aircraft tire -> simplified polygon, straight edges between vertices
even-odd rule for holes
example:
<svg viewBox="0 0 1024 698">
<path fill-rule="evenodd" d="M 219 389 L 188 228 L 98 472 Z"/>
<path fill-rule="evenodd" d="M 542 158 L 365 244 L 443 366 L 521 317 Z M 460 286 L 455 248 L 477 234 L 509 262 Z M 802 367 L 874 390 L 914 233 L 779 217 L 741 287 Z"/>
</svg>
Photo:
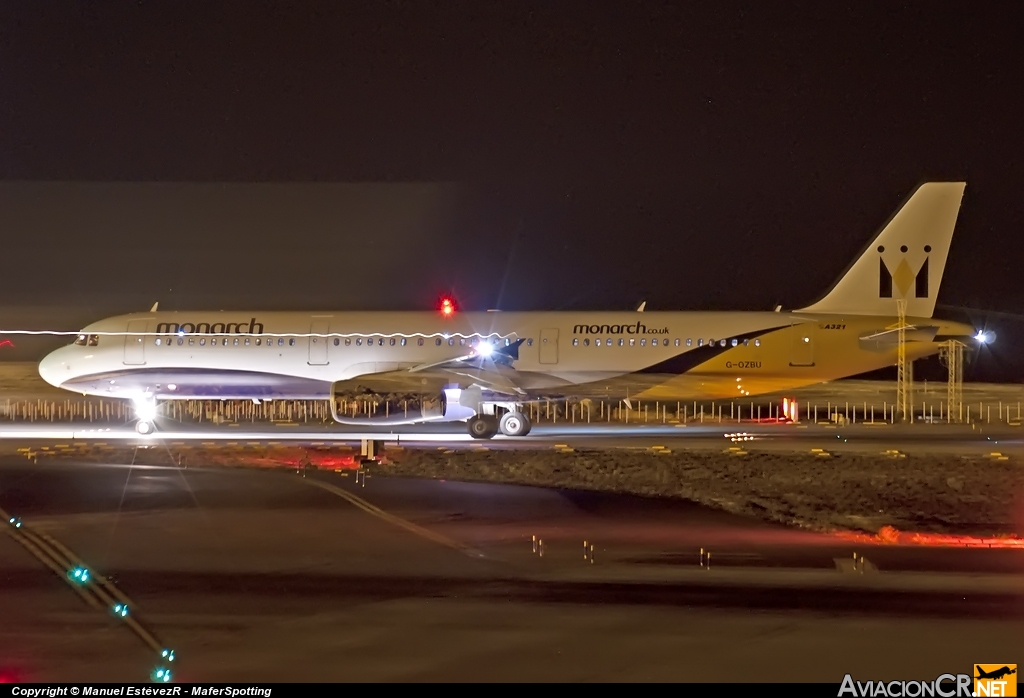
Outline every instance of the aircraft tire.
<svg viewBox="0 0 1024 698">
<path fill-rule="evenodd" d="M 489 439 L 496 435 L 499 429 L 498 421 L 494 416 L 488 415 L 477 415 L 468 420 L 467 426 L 469 433 L 473 438 L 480 439 Z"/>
<path fill-rule="evenodd" d="M 136 432 L 142 435 L 146 435 L 150 434 L 154 431 L 154 427 L 153 423 L 145 420 L 141 420 L 136 423 Z"/>
<path fill-rule="evenodd" d="M 528 434 L 532 426 L 528 417 L 522 413 L 516 412 L 508 412 L 501 417 L 500 424 L 500 431 L 507 436 L 524 436 Z"/>
</svg>

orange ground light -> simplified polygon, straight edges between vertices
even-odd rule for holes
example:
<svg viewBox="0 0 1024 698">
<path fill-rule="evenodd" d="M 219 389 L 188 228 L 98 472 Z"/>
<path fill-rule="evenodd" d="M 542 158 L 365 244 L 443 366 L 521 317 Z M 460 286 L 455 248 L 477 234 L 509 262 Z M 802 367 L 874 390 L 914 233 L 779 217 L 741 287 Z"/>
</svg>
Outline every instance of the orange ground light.
<svg viewBox="0 0 1024 698">
<path fill-rule="evenodd" d="M 1011 548 L 1024 549 L 1024 540 L 1013 534 L 1003 537 L 984 537 L 931 533 L 903 532 L 886 525 L 875 535 L 843 531 L 835 532 L 831 535 L 846 541 L 868 544 L 916 545 L 935 547 L 970 547 L 993 548 Z"/>
</svg>

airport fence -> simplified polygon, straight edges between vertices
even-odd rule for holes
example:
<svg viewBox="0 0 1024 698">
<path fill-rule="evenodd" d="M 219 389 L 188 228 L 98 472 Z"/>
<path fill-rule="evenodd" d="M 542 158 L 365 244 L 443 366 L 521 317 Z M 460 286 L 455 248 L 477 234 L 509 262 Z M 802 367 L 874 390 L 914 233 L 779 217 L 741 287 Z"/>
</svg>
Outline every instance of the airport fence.
<svg viewBox="0 0 1024 698">
<path fill-rule="evenodd" d="M 633 424 L 670 423 L 674 424 L 787 422 L 845 424 L 892 424 L 902 421 L 893 404 L 834 402 L 818 403 L 739 401 L 654 401 L 593 399 L 567 400 L 541 399 L 525 403 L 524 409 L 534 424 L 577 424 L 608 423 Z M 262 402 L 227 400 L 175 400 L 162 402 L 158 407 L 158 415 L 165 419 L 186 423 L 235 424 L 249 423 L 282 424 L 328 424 L 333 422 L 329 402 L 324 400 L 282 400 Z M 0 404 L 0 419 L 12 422 L 91 423 L 129 423 L 135 419 L 131 403 L 124 400 L 95 398 L 57 400 L 6 400 Z M 1019 426 L 1021 421 L 1021 403 L 985 402 L 962 404 L 956 414 L 948 414 L 945 402 L 935 401 L 912 406 L 908 421 L 935 424 L 999 424 Z M 415 418 L 419 413 L 419 403 L 414 400 L 385 400 L 359 397 L 339 400 L 337 407 L 342 414 L 355 419 L 389 417 Z"/>
</svg>

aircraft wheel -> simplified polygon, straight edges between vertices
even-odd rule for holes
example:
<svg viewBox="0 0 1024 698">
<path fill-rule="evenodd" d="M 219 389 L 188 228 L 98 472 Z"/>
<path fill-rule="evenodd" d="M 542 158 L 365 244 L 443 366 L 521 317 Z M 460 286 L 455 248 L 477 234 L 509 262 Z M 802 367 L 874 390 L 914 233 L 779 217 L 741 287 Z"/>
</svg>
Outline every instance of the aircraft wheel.
<svg viewBox="0 0 1024 698">
<path fill-rule="evenodd" d="M 517 412 L 508 412 L 501 417 L 500 424 L 500 431 L 507 436 L 524 436 L 529 433 L 531 426 L 529 418 L 524 414 Z"/>
<path fill-rule="evenodd" d="M 139 420 L 136 425 L 136 430 L 139 434 L 144 435 L 148 435 L 154 431 L 154 427 L 153 423 L 145 420 Z"/>
<path fill-rule="evenodd" d="M 489 439 L 496 435 L 499 427 L 498 421 L 494 416 L 488 415 L 477 415 L 468 420 L 467 426 L 469 433 L 473 438 L 480 439 Z"/>
</svg>

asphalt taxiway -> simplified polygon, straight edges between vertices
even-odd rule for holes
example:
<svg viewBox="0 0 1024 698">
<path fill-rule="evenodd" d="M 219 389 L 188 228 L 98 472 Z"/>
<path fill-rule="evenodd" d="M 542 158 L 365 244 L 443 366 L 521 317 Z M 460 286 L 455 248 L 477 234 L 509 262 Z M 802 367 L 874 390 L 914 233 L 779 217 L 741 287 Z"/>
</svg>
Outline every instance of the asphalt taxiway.
<svg viewBox="0 0 1024 698">
<path fill-rule="evenodd" d="M 425 447 L 478 445 L 490 448 L 545 449 L 560 444 L 598 449 L 643 448 L 655 445 L 684 448 L 718 448 L 738 441 L 759 449 L 779 451 L 804 451 L 815 446 L 849 452 L 891 449 L 922 453 L 981 453 L 997 448 L 1008 453 L 1024 454 L 1024 428 L 1008 425 L 885 424 L 771 423 L 741 422 L 704 423 L 536 425 L 527 437 L 497 436 L 487 441 L 470 438 L 462 423 L 365 429 L 327 425 L 292 424 L 288 425 L 187 425 L 166 421 L 155 434 L 141 436 L 128 424 L 0 423 L 0 453 L 24 446 L 37 447 L 65 442 L 106 443 L 137 445 L 200 443 L 242 444 L 351 445 L 370 440 L 410 447 Z"/>
<path fill-rule="evenodd" d="M 24 525 L 0 538 L 0 668 L 25 680 L 127 681 L 143 679 L 161 661 L 153 643 L 176 650 L 176 681 L 720 681 L 839 681 L 843 675 L 918 678 L 969 670 L 971 662 L 1011 652 L 1024 610 L 1024 551 L 904 547 L 867 544 L 781 527 L 684 502 L 530 487 L 378 477 L 358 481 L 355 473 L 302 473 L 75 463 L 9 463 L 0 469 L 0 507 Z M 53 563 L 74 559 L 130 600 L 132 616 L 153 642 L 104 607 L 91 607 Z"/>
</svg>

